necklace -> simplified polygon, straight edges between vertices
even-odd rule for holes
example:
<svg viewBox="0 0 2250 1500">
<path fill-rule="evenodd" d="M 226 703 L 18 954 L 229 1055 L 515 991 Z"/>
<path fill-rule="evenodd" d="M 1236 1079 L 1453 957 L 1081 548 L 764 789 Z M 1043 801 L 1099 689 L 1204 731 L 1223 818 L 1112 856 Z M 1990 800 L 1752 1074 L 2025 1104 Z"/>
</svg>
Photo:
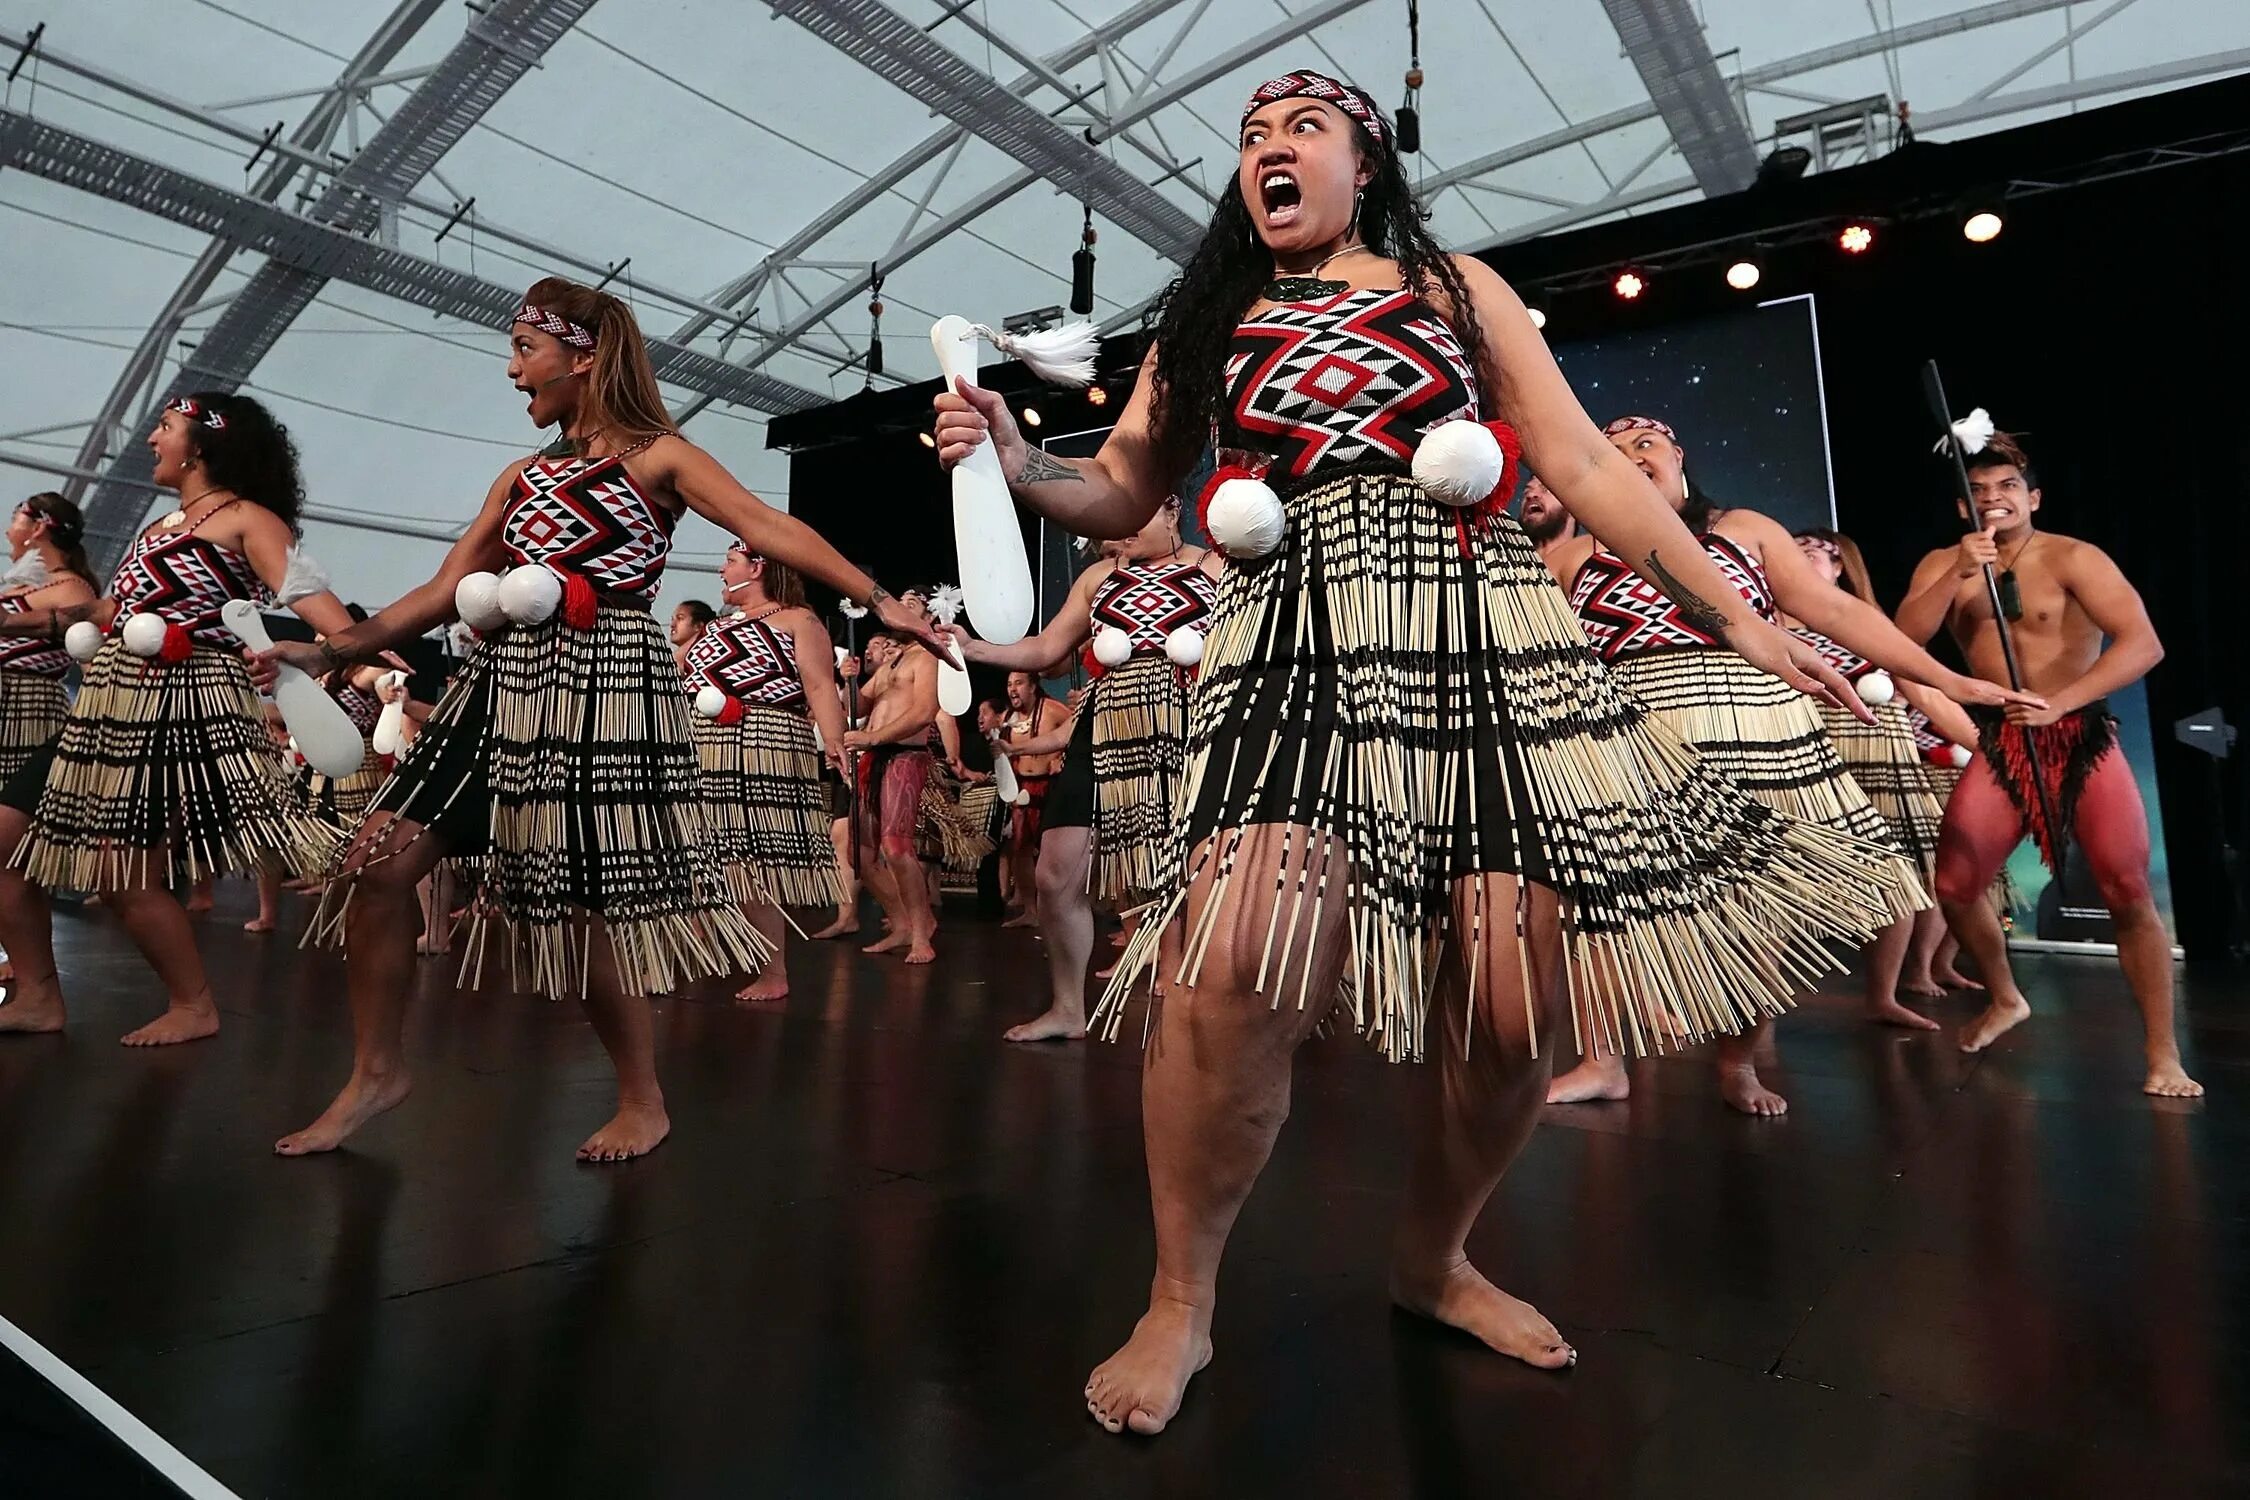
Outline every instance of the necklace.
<svg viewBox="0 0 2250 1500">
<path fill-rule="evenodd" d="M 1346 255 L 1366 249 L 1364 243 L 1356 241 L 1339 249 L 1320 261 L 1307 272 L 1282 274 L 1269 281 L 1264 289 L 1265 299 L 1278 303 L 1299 303 L 1331 299 L 1349 290 L 1349 283 L 1321 278 L 1319 273 L 1334 261 Z"/>
<path fill-rule="evenodd" d="M 2019 583 L 2014 569 L 2037 539 L 2038 533 L 2034 533 L 2019 544 L 2015 558 L 2003 563 L 1996 585 L 2003 617 L 2010 622 L 2021 620 L 2024 612 Z"/>
<path fill-rule="evenodd" d="M 193 498 L 184 498 L 181 506 L 162 518 L 159 524 L 162 529 L 169 530 L 177 529 L 186 522 L 190 508 L 219 490 L 219 486 L 210 486 Z"/>
</svg>

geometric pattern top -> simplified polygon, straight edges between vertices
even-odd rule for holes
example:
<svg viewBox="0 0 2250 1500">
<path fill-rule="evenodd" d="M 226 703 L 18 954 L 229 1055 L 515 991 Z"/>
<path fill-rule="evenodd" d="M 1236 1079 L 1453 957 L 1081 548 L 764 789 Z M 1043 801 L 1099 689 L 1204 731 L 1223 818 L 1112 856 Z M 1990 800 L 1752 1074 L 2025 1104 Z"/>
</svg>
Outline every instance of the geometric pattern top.
<svg viewBox="0 0 2250 1500">
<path fill-rule="evenodd" d="M 333 696 L 348 718 L 364 737 L 372 734 L 378 723 L 384 705 L 376 695 L 345 681 L 334 690 Z"/>
<path fill-rule="evenodd" d="M 690 646 L 685 657 L 685 674 L 691 693 L 708 684 L 745 703 L 807 711 L 807 700 L 795 656 L 793 634 L 766 621 L 735 615 L 712 620 Z"/>
<path fill-rule="evenodd" d="M 1650 651 L 1716 647 L 1722 643 L 1689 623 L 1672 600 L 1599 543 L 1572 583 L 1571 600 L 1588 640 L 1602 660 L 1612 662 Z M 1716 565 L 1761 617 L 1771 621 L 1776 611 L 1770 587 L 1761 565 L 1731 540 L 1715 532 L 1706 532 L 1701 541 Z"/>
<path fill-rule="evenodd" d="M 230 600 L 245 599 L 263 608 L 274 604 L 276 598 L 245 557 L 190 530 L 149 529 L 136 540 L 117 569 L 108 594 L 119 605 L 119 624 L 136 612 L 156 613 L 169 623 L 181 625 L 198 643 L 224 649 L 239 649 L 242 643 L 221 624 L 220 608 Z"/>
<path fill-rule="evenodd" d="M 1371 288 L 1350 290 L 1324 301 L 1274 306 L 1237 325 L 1226 369 L 1227 409 L 1218 443 L 1272 455 L 1272 472 L 1301 480 L 1324 467 L 1383 458 L 1407 465 L 1425 431 L 1454 417 L 1480 418 L 1476 379 L 1450 326 L 1416 292 Z"/>
<path fill-rule="evenodd" d="M 1873 670 L 1873 663 L 1818 631 L 1800 626 L 1792 628 L 1792 633 L 1812 646 L 1830 666 L 1847 679 L 1855 682 Z"/>
<path fill-rule="evenodd" d="M 1127 633 L 1135 655 L 1164 653 L 1167 636 L 1182 625 L 1207 632 L 1216 599 L 1216 585 L 1197 561 L 1158 563 L 1123 562 L 1098 586 L 1089 608 L 1094 627 L 1106 626 Z"/>
<path fill-rule="evenodd" d="M 62 647 L 31 636 L 0 636 L 0 669 L 60 679 L 75 663 Z M 17 613 L 28 609 L 27 599 L 31 590 L 0 597 L 0 612 Z"/>
<path fill-rule="evenodd" d="M 586 578 L 599 592 L 651 599 L 657 591 L 669 553 L 675 518 L 641 494 L 619 455 L 594 458 L 532 459 L 519 471 L 503 514 L 501 540 L 513 564 L 543 562 Z"/>
</svg>

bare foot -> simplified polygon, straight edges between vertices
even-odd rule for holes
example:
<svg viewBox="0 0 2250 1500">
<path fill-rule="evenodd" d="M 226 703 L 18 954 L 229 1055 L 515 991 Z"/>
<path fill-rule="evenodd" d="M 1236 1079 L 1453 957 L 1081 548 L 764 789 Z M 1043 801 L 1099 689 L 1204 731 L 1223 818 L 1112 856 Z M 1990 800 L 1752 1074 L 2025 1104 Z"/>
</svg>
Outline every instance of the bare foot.
<svg viewBox="0 0 2250 1500">
<path fill-rule="evenodd" d="M 199 1005 L 174 1005 L 154 1021 L 124 1036 L 121 1040 L 127 1047 L 147 1047 L 173 1045 L 210 1037 L 219 1031 L 219 1015 L 214 1005 L 207 1001 Z"/>
<path fill-rule="evenodd" d="M 263 916 L 258 916 L 244 923 L 243 929 L 246 933 L 261 934 L 273 932 L 277 926 L 274 918 Z"/>
<path fill-rule="evenodd" d="M 936 956 L 933 945 L 926 940 L 912 944 L 902 961 L 908 964 L 919 965 L 933 963 Z"/>
<path fill-rule="evenodd" d="M 1025 928 L 1036 928 L 1038 924 L 1035 915 L 1026 911 L 1001 923 L 1002 930 Z"/>
<path fill-rule="evenodd" d="M 1552 1104 L 1623 1100 L 1629 1096 L 1630 1084 L 1621 1058 L 1612 1056 L 1602 1058 L 1588 1057 L 1577 1067 L 1551 1080 L 1545 1102 Z"/>
<path fill-rule="evenodd" d="M 1051 1040 L 1080 1040 L 1086 1036 L 1087 1024 L 1083 1014 L 1068 1014 L 1054 1010 L 1049 1010 L 1033 1020 L 1013 1027 L 1004 1033 L 1004 1040 L 1013 1043 L 1037 1042 Z"/>
<path fill-rule="evenodd" d="M 1866 1011 L 1867 1019 L 1876 1023 L 1913 1029 L 1934 1031 L 1940 1029 L 1937 1022 L 1900 1004 L 1894 999 L 1870 1004 Z"/>
<path fill-rule="evenodd" d="M 213 908 L 214 902 L 211 894 L 205 893 L 191 896 L 183 905 L 183 910 L 190 916 L 198 916 L 208 914 Z"/>
<path fill-rule="evenodd" d="M 1994 996 L 1985 1010 L 1960 1033 L 1959 1048 L 1966 1053 L 1981 1052 L 2031 1014 L 2028 1004 L 2019 994 L 2011 997 Z"/>
<path fill-rule="evenodd" d="M 1963 975 L 1954 967 L 1948 965 L 1934 970 L 1933 977 L 1938 984 L 1949 990 L 1982 991 L 1987 987 L 1980 981 Z"/>
<path fill-rule="evenodd" d="M 51 1034 L 63 1031 L 66 1018 L 64 1005 L 59 986 L 51 980 L 43 986 L 22 985 L 0 1005 L 0 1034 Z"/>
<path fill-rule="evenodd" d="M 1762 1085 L 1752 1064 L 1745 1063 L 1738 1066 L 1721 1067 L 1718 1071 L 1719 1090 L 1724 1101 L 1739 1112 L 1761 1117 L 1777 1117 L 1787 1113 L 1787 1099 Z"/>
<path fill-rule="evenodd" d="M 739 1001 L 757 1003 L 773 1002 L 785 999 L 789 993 L 787 976 L 769 967 L 748 985 L 737 992 L 735 998 Z"/>
<path fill-rule="evenodd" d="M 1177 1414 L 1188 1381 L 1209 1363 L 1212 1356 L 1208 1312 L 1183 1302 L 1161 1298 L 1141 1317 L 1127 1343 L 1091 1374 L 1084 1393 L 1088 1410 L 1108 1432 L 1155 1435 Z"/>
<path fill-rule="evenodd" d="M 668 1136 L 670 1127 L 669 1117 L 661 1104 L 621 1103 L 615 1116 L 582 1144 L 576 1154 L 580 1161 L 599 1163 L 620 1162 L 648 1154 Z"/>
<path fill-rule="evenodd" d="M 823 928 L 809 935 L 810 939 L 814 941 L 827 940 L 856 934 L 860 929 L 860 924 L 856 914 L 849 917 L 839 917 Z"/>
<path fill-rule="evenodd" d="M 2204 1087 L 2186 1074 L 2177 1053 L 2167 1057 L 2151 1058 L 2142 1091 L 2151 1096 L 2175 1098 L 2196 1098 L 2204 1096 Z"/>
<path fill-rule="evenodd" d="M 907 935 L 901 930 L 893 929 L 875 943 L 863 946 L 861 952 L 872 955 L 878 955 L 892 952 L 908 945 Z"/>
<path fill-rule="evenodd" d="M 1896 987 L 1904 993 L 1918 998 L 1931 999 L 1943 998 L 1946 992 L 1944 987 L 1931 977 L 1923 976 L 1911 979 L 1902 978 Z"/>
<path fill-rule="evenodd" d="M 1463 1258 L 1448 1269 L 1427 1273 L 1410 1273 L 1394 1266 L 1391 1276 L 1391 1299 L 1402 1309 L 1465 1332 L 1494 1350 L 1541 1369 L 1563 1369 L 1575 1365 L 1578 1353 L 1534 1307 L 1498 1289 Z"/>
<path fill-rule="evenodd" d="M 400 1103 L 411 1090 L 411 1078 L 398 1072 L 369 1080 L 356 1072 L 318 1118 L 307 1127 L 275 1142 L 275 1153 L 288 1158 L 333 1151 L 361 1127 Z"/>
</svg>

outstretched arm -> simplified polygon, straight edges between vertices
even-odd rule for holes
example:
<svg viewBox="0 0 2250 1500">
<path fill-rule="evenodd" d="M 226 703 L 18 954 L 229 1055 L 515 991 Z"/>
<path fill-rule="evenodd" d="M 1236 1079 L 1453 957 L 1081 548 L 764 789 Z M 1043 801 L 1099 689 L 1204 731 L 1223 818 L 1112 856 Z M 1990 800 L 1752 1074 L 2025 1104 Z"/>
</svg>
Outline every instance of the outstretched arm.
<svg viewBox="0 0 2250 1500">
<path fill-rule="evenodd" d="M 1114 569 L 1099 563 L 1080 574 L 1054 617 L 1037 633 L 1005 646 L 974 639 L 955 626 L 947 629 L 967 660 L 1012 670 L 1038 671 L 1066 657 L 1086 640 L 1090 632 L 1090 601 L 1095 588 Z"/>
<path fill-rule="evenodd" d="M 307 615 L 308 621 L 324 631 L 325 639 L 319 647 L 301 648 L 293 643 L 278 643 L 274 655 L 295 659 L 309 649 L 313 658 L 295 663 L 311 672 L 371 658 L 402 641 L 413 639 L 455 617 L 454 596 L 461 579 L 476 571 L 490 568 L 501 558 L 501 521 L 506 499 L 523 464 L 519 460 L 502 473 L 490 489 L 479 513 L 452 547 L 435 575 L 365 621 L 354 623 L 347 616 L 333 628 Z"/>
</svg>

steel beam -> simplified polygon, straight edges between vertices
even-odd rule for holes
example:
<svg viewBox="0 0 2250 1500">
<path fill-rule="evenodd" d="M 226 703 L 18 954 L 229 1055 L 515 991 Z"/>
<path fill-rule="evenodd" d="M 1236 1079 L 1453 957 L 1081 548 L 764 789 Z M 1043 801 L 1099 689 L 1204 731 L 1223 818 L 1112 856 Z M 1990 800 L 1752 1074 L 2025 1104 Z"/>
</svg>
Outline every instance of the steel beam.
<svg viewBox="0 0 2250 1500">
<path fill-rule="evenodd" d="M 1688 0 L 1603 0 L 1604 7 L 1656 110 L 1707 197 L 1744 190 L 1755 180 L 1759 162 L 1757 147 L 1711 51 L 1701 23 Z"/>
</svg>

